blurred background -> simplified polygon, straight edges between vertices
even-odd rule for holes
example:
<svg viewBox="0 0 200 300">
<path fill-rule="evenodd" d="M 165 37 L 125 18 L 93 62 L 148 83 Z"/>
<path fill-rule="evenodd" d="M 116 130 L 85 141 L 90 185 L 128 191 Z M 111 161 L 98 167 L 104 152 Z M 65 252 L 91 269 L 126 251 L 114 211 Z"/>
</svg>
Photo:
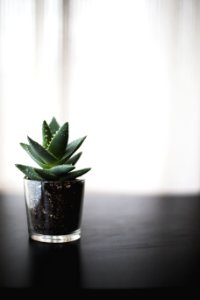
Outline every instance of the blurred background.
<svg viewBox="0 0 200 300">
<path fill-rule="evenodd" d="M 68 120 L 70 125 L 70 140 L 86 135 L 88 136 L 82 148 L 83 154 L 78 167 L 92 167 L 92 171 L 85 175 L 87 190 L 95 192 L 138 193 L 150 194 L 171 193 L 197 193 L 200 189 L 200 23 L 200 1 L 195 0 L 21 0 L 0 0 L 0 191 L 23 193 L 23 175 L 15 168 L 14 163 L 35 165 L 18 143 L 26 141 L 27 134 L 35 140 L 41 140 L 41 126 L 43 119 L 50 121 L 54 115 L 60 123 Z"/>
</svg>

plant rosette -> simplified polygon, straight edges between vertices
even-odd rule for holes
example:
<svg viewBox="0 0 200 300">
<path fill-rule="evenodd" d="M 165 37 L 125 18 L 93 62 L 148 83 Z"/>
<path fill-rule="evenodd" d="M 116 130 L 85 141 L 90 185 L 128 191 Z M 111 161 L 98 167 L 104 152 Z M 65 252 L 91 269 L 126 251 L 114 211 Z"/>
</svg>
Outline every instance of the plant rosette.
<svg viewBox="0 0 200 300">
<path fill-rule="evenodd" d="M 76 165 L 83 152 L 76 153 L 84 141 L 86 136 L 68 143 L 69 131 L 69 124 L 67 122 L 60 126 L 54 116 L 50 123 L 43 121 L 42 128 L 42 134 L 43 140 L 42 145 L 28 137 L 28 144 L 20 143 L 22 147 L 39 166 L 40 168 L 20 164 L 16 164 L 17 169 L 24 173 L 24 189 L 29 235 L 31 239 L 43 242 L 58 243 L 73 241 L 81 238 L 81 220 L 84 195 L 84 190 L 85 180 L 77 178 L 88 172 L 90 168 L 76 170 Z"/>
</svg>

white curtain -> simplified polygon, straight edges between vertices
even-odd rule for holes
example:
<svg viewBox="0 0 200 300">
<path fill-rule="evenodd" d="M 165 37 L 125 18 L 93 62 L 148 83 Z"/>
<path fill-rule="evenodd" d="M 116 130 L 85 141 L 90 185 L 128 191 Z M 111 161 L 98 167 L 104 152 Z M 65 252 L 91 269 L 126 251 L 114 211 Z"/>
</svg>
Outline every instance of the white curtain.
<svg viewBox="0 0 200 300">
<path fill-rule="evenodd" d="M 87 134 L 88 137 L 83 148 L 83 156 L 79 166 L 83 167 L 92 166 L 92 171 L 85 176 L 88 190 L 135 193 L 183 193 L 198 192 L 200 188 L 200 48 L 199 40 L 200 30 L 200 4 L 198 0 L 74 0 L 70 1 L 52 0 L 0 0 L 1 9 L 0 24 L 0 114 L 1 158 L 0 182 L 2 189 L 11 188 L 21 190 L 22 175 L 12 166 L 17 162 L 30 162 L 18 145 L 28 134 L 36 139 L 40 138 L 40 127 L 43 119 L 49 119 L 53 114 L 62 121 L 69 119 L 71 139 Z"/>
<path fill-rule="evenodd" d="M 0 110 L 0 119 L 1 125 L 0 134 L 1 138 L 0 159 L 0 183 L 1 189 L 15 189 L 22 191 L 21 176 L 14 165 L 17 162 L 28 164 L 32 163 L 25 153 L 19 145 L 19 141 L 25 141 L 28 134 L 37 140 L 41 140 L 41 124 L 44 119 L 50 120 L 53 115 L 62 121 L 66 118 L 65 113 L 63 109 L 65 101 L 65 84 L 64 86 L 66 58 L 67 54 L 66 47 L 67 18 L 68 6 L 69 1 L 55 0 L 0 0 Z"/>
</svg>

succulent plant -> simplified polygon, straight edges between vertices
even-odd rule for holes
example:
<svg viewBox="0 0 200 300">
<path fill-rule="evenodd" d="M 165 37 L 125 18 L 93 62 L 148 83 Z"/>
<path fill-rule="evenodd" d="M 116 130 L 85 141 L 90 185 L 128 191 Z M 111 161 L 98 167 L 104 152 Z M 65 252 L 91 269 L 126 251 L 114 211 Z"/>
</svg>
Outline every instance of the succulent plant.
<svg viewBox="0 0 200 300">
<path fill-rule="evenodd" d="M 61 127 L 58 123 L 54 116 L 49 124 L 45 121 L 43 121 L 42 128 L 42 133 L 43 141 L 42 145 L 38 143 L 29 137 L 27 137 L 29 144 L 20 143 L 21 146 L 40 167 L 41 168 L 37 168 L 20 164 L 16 164 L 16 167 L 25 174 L 26 178 L 40 181 L 44 180 L 59 181 L 72 180 L 84 174 L 90 170 L 90 168 L 86 168 L 78 170 L 75 170 L 75 165 L 81 156 L 82 152 L 75 154 L 84 141 L 86 136 L 80 138 L 68 143 L 68 136 L 69 126 L 68 122 L 64 123 Z"/>
</svg>

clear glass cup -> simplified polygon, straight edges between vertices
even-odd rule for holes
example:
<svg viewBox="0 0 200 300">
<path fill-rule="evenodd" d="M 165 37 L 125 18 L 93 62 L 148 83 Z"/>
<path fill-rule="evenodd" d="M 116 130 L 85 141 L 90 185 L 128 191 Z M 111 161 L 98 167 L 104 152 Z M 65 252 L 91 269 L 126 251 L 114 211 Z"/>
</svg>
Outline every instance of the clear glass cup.
<svg viewBox="0 0 200 300">
<path fill-rule="evenodd" d="M 53 243 L 63 243 L 78 240 L 81 236 L 81 223 L 85 180 L 74 180 L 62 182 L 60 181 L 41 181 L 31 180 L 24 178 L 24 187 L 26 208 L 28 225 L 29 237 L 34 240 L 42 242 Z"/>
</svg>

